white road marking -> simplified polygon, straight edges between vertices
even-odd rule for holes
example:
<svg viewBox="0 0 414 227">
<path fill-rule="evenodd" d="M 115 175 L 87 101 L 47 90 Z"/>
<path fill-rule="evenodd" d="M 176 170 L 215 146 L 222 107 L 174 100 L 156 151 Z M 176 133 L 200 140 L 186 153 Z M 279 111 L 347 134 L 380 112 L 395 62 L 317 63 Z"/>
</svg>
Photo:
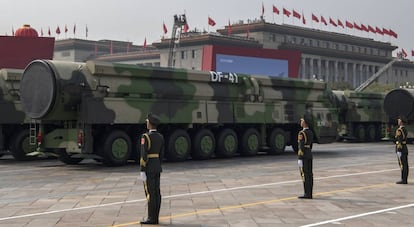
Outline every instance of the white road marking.
<svg viewBox="0 0 414 227">
<path fill-rule="evenodd" d="M 142 202 L 146 201 L 146 199 L 139 199 L 137 200 L 133 200 L 117 202 L 97 205 L 89 206 L 74 208 L 57 210 L 44 212 L 35 213 L 22 215 L 13 216 L 0 218 L 0 221 L 2 221 L 23 218 L 37 216 L 52 214 L 57 213 L 74 211 L 90 209 L 119 205 L 131 203 Z M 287 184 L 301 182 L 303 180 L 299 179 L 297 180 L 285 181 L 262 184 L 252 185 L 237 187 L 220 189 L 208 191 L 203 191 L 190 193 L 186 193 L 167 196 L 163 196 L 163 199 L 173 198 L 206 194 L 229 191 L 244 189 L 255 188 Z M 335 178 L 340 178 L 354 176 L 372 174 L 387 172 L 398 170 L 401 170 L 398 168 L 393 169 L 389 169 L 374 171 L 356 173 L 348 174 L 336 175 L 324 177 L 318 177 L 314 180 L 319 180 Z"/>
<path fill-rule="evenodd" d="M 359 214 L 341 218 L 334 219 L 316 223 L 300 226 L 303 227 L 309 227 L 316 226 L 333 223 L 351 219 L 357 218 L 370 215 L 382 213 L 391 211 L 401 209 L 412 207 L 414 206 L 414 204 L 406 204 L 408 205 L 403 205 L 401 206 L 384 209 L 370 212 L 364 213 Z"/>
</svg>

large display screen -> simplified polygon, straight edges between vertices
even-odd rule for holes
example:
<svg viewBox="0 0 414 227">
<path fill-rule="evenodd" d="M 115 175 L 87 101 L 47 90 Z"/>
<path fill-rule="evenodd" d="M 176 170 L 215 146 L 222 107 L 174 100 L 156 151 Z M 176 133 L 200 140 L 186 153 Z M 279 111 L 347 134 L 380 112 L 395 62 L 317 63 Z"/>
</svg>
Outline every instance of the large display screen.
<svg viewBox="0 0 414 227">
<path fill-rule="evenodd" d="M 288 60 L 276 59 L 267 58 L 251 57 L 231 55 L 216 54 L 216 71 L 237 73 L 246 74 L 251 74 L 268 76 L 281 77 L 288 77 Z"/>
</svg>

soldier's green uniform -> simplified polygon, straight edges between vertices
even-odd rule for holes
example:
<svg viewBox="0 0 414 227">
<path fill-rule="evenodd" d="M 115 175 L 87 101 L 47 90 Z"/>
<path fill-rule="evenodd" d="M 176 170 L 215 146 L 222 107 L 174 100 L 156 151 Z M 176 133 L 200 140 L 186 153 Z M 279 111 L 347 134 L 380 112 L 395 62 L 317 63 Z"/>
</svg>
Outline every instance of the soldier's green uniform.
<svg viewBox="0 0 414 227">
<path fill-rule="evenodd" d="M 402 116 L 401 116 L 397 118 L 399 123 L 399 127 L 396 130 L 395 137 L 396 151 L 399 163 L 399 165 L 401 169 L 401 181 L 395 182 L 398 184 L 407 184 L 407 180 L 409 171 L 408 160 L 408 151 L 406 139 L 408 134 L 407 130 L 404 126 L 404 123 L 406 123 L 406 118 Z"/>
<path fill-rule="evenodd" d="M 149 132 L 142 135 L 141 140 L 141 155 L 140 164 L 141 172 L 145 172 L 146 178 L 144 182 L 144 187 L 146 196 L 148 203 L 148 218 L 140 223 L 144 224 L 158 224 L 159 218 L 159 213 L 161 204 L 160 181 L 160 174 L 162 171 L 162 162 L 164 154 L 164 140 L 163 135 L 157 132 L 156 128 L 160 122 L 159 118 L 155 115 L 150 113 L 147 118 L 147 121 L 154 127 L 149 127 Z M 148 122 L 147 125 L 148 128 Z"/>
<path fill-rule="evenodd" d="M 298 134 L 298 159 L 299 167 L 302 179 L 304 183 L 304 195 L 297 198 L 306 199 L 312 199 L 313 181 L 313 158 L 312 151 L 313 137 L 313 132 L 309 129 L 308 125 L 311 120 L 308 116 L 301 119 L 301 125 L 303 128 Z"/>
</svg>

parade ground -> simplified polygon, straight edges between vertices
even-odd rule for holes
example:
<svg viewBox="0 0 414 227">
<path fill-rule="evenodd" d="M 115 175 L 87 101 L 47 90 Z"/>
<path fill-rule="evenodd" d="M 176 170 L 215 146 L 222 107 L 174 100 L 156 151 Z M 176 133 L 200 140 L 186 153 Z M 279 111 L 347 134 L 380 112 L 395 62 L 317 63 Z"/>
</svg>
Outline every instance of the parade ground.
<svg viewBox="0 0 414 227">
<path fill-rule="evenodd" d="M 285 153 L 277 155 L 269 155 L 263 153 L 253 157 L 234 157 L 230 159 L 217 159 L 171 163 L 164 163 L 161 178 L 161 187 L 162 201 L 159 226 L 196 227 L 230 227 L 317 226 L 414 226 L 414 158 L 410 153 L 414 150 L 414 145 L 408 145 L 410 172 L 407 185 L 394 184 L 401 176 L 393 144 L 389 142 L 378 143 L 337 143 L 320 145 L 316 144 L 313 149 L 314 190 L 313 199 L 297 199 L 303 192 L 303 185 L 297 165 L 297 158 L 289 147 Z M 0 227 L 45 227 L 49 226 L 76 227 L 140 226 L 139 221 L 146 216 L 146 201 L 142 182 L 139 178 L 139 166 L 133 162 L 121 167 L 107 167 L 93 160 L 84 160 L 78 165 L 65 165 L 55 159 L 47 159 L 19 162 L 6 155 L 0 158 Z"/>
</svg>

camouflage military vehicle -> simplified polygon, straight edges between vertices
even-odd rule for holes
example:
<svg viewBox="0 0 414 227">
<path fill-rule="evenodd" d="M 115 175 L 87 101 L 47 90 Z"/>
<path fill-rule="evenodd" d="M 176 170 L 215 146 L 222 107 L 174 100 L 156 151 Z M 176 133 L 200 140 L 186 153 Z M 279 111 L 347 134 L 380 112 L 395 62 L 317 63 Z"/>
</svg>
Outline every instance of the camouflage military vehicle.
<svg viewBox="0 0 414 227">
<path fill-rule="evenodd" d="M 387 120 L 383 107 L 383 102 L 385 94 L 381 93 L 359 92 L 347 90 L 349 91 L 333 91 L 334 96 L 333 101 L 336 105 L 338 109 L 338 120 L 340 124 L 338 134 L 341 139 L 354 140 L 362 142 L 369 142 L 382 140 L 383 132 L 382 127 Z"/>
<path fill-rule="evenodd" d="M 84 158 L 102 159 L 107 165 L 122 165 L 129 159 L 135 159 L 139 154 L 137 139 L 145 129 L 145 119 L 148 112 L 156 113 L 161 117 L 162 123 L 158 129 L 166 137 L 166 158 L 171 161 L 182 161 L 190 156 L 195 159 L 207 159 L 213 157 L 231 157 L 237 152 L 245 156 L 254 155 L 264 146 L 269 147 L 268 153 L 284 152 L 287 145 L 297 146 L 297 134 L 300 129 L 298 122 L 306 111 L 314 116 L 313 126 L 316 141 L 320 143 L 329 143 L 336 140 L 337 132 L 336 110 L 329 100 L 325 83 L 282 78 L 243 75 L 232 73 L 194 71 L 164 68 L 141 67 L 132 65 L 97 62 L 78 63 L 43 60 L 32 61 L 26 68 L 21 83 L 22 105 L 27 115 L 40 123 L 40 130 L 37 136 L 39 147 L 55 150 L 63 162 L 70 164 L 76 164 Z"/>
<path fill-rule="evenodd" d="M 385 112 L 389 118 L 390 130 L 390 134 L 389 136 L 391 139 L 394 138 L 395 132 L 397 125 L 397 120 L 396 120 L 399 115 L 402 115 L 406 117 L 408 121 L 405 126 L 408 131 L 408 135 L 407 140 L 408 143 L 412 143 L 414 140 L 414 89 L 402 88 L 398 88 L 392 90 L 385 95 L 384 102 L 384 108 Z"/>
<path fill-rule="evenodd" d="M 0 70 L 0 141 L 0 156 L 1 156 L 10 152 L 16 160 L 25 160 L 28 158 L 26 154 L 31 151 L 29 144 L 29 127 L 30 119 L 27 118 L 21 107 L 19 90 L 20 86 L 20 80 L 24 70 L 14 69 L 4 69 L 6 68 Z"/>
</svg>

